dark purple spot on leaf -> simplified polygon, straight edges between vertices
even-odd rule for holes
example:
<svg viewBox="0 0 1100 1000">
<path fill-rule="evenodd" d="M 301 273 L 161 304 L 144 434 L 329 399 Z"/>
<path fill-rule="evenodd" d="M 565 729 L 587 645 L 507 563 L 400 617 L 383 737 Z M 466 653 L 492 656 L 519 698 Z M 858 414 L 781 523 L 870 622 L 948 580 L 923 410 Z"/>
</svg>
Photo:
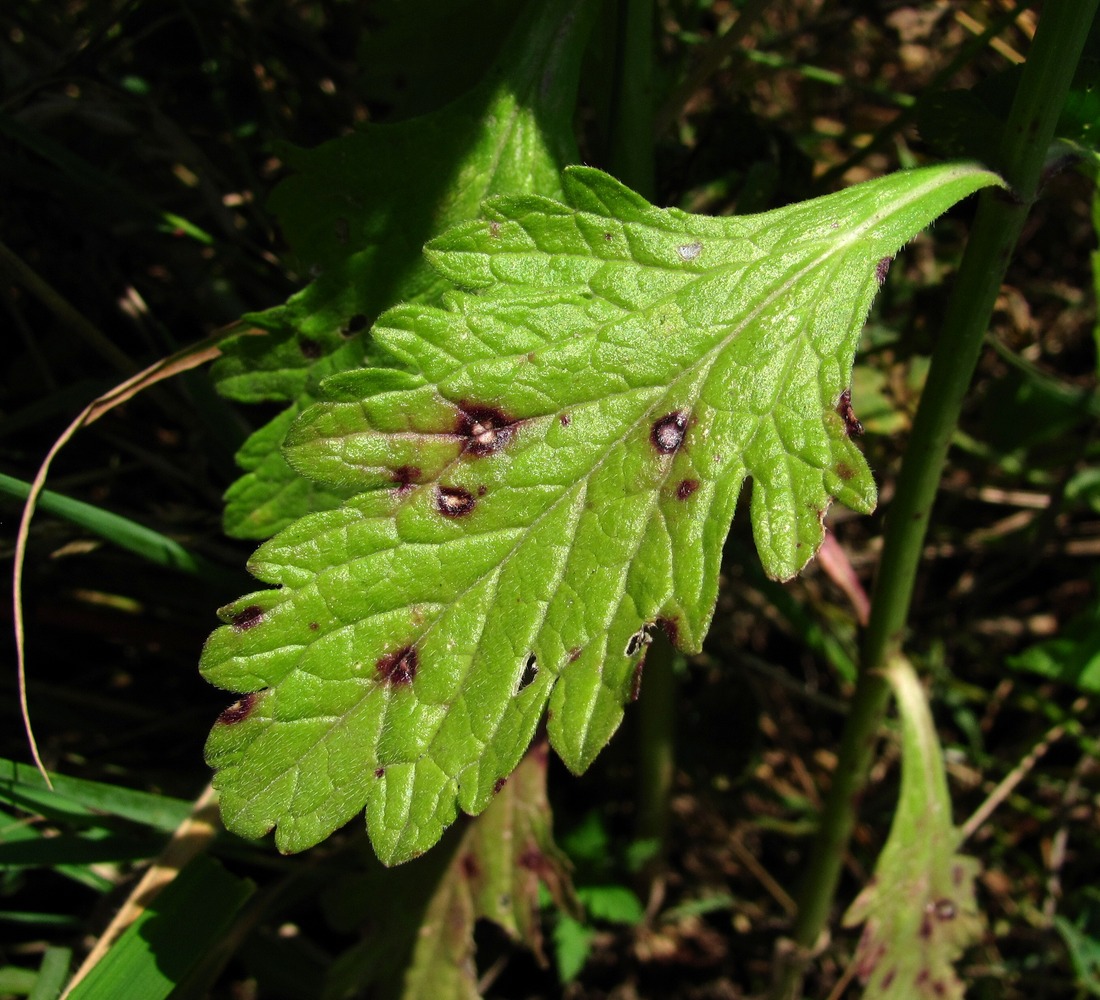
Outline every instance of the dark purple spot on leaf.
<svg viewBox="0 0 1100 1000">
<path fill-rule="evenodd" d="M 482 457 L 493 454 L 505 446 L 512 436 L 515 422 L 496 407 L 460 404 L 456 424 L 456 433 L 466 439 L 462 449 L 464 453 L 478 457 Z"/>
<path fill-rule="evenodd" d="M 481 873 L 480 866 L 474 854 L 467 852 L 462 857 L 460 861 L 460 869 L 463 876 L 467 879 L 472 881 L 477 878 Z"/>
<path fill-rule="evenodd" d="M 439 486 L 436 492 L 436 509 L 446 517 L 457 518 L 469 514 L 474 508 L 476 501 L 470 492 L 460 487 L 445 487 Z"/>
<path fill-rule="evenodd" d="M 605 241 L 612 241 L 613 237 L 612 233 L 606 231 L 603 235 Z"/>
<path fill-rule="evenodd" d="M 309 622 L 309 629 L 312 631 L 317 631 L 319 628 L 319 623 L 315 622 Z"/>
<path fill-rule="evenodd" d="M 580 656 L 582 652 L 582 647 L 573 647 L 569 652 L 569 662 L 575 662 Z"/>
<path fill-rule="evenodd" d="M 893 982 L 896 977 L 897 972 L 896 968 L 893 968 L 884 973 L 881 981 L 881 985 L 884 990 L 889 988 L 889 987 Z"/>
<path fill-rule="evenodd" d="M 421 475 L 421 468 L 411 465 L 402 465 L 392 470 L 391 474 L 394 482 L 397 486 L 398 494 L 404 494 L 410 492 Z"/>
<path fill-rule="evenodd" d="M 841 480 L 848 481 L 852 479 L 856 475 L 855 471 L 847 463 L 841 462 L 836 465 L 836 473 Z"/>
<path fill-rule="evenodd" d="M 241 722 L 248 717 L 255 705 L 259 693 L 253 692 L 244 695 L 221 712 L 218 717 L 217 722 L 224 725 L 233 725 Z"/>
<path fill-rule="evenodd" d="M 851 388 L 843 390 L 837 404 L 837 411 L 844 421 L 846 431 L 849 437 L 862 435 L 864 431 L 863 425 L 856 417 L 851 402 Z"/>
<path fill-rule="evenodd" d="M 540 873 L 544 871 L 549 867 L 544 854 L 535 844 L 529 843 L 520 854 L 517 859 L 517 865 L 521 868 L 534 873 Z"/>
<path fill-rule="evenodd" d="M 366 315 L 362 314 L 354 314 L 347 322 L 341 331 L 345 336 L 352 336 L 364 330 L 368 325 L 368 319 Z"/>
<path fill-rule="evenodd" d="M 562 427 L 568 427 L 571 422 L 571 417 L 566 413 L 562 413 L 559 417 L 559 422 Z"/>
<path fill-rule="evenodd" d="M 415 677 L 419 663 L 419 657 L 415 647 L 410 645 L 385 655 L 378 660 L 376 667 L 379 673 L 386 682 L 395 685 L 402 685 L 411 683 Z"/>
<path fill-rule="evenodd" d="M 232 628 L 237 631 L 247 631 L 257 626 L 263 621 L 264 615 L 264 610 L 259 606 L 255 605 L 251 605 L 232 615 L 230 621 Z"/>
<path fill-rule="evenodd" d="M 651 440 L 655 448 L 662 454 L 671 454 L 678 450 L 682 443 L 686 432 L 687 424 L 687 419 L 683 411 L 674 411 L 656 421 L 653 425 L 651 433 Z"/>
<path fill-rule="evenodd" d="M 480 484 L 477 489 L 477 497 L 484 497 L 487 491 L 487 487 L 483 484 Z"/>
<path fill-rule="evenodd" d="M 320 357 L 322 353 L 322 346 L 315 340 L 301 336 L 299 339 L 299 348 L 303 356 L 308 359 L 316 359 Z"/>
<path fill-rule="evenodd" d="M 489 225 L 489 233 L 492 238 L 499 238 L 501 226 L 499 222 L 495 221 L 491 221 Z"/>
<path fill-rule="evenodd" d="M 676 492 L 677 499 L 682 501 L 688 499 L 699 487 L 699 481 L 695 479 L 685 479 L 680 481 L 677 487 Z"/>
<path fill-rule="evenodd" d="M 922 940 L 927 940 L 931 938 L 932 932 L 932 925 L 927 911 L 922 917 L 919 929 L 919 935 Z"/>
<path fill-rule="evenodd" d="M 381 767 L 375 769 L 374 774 L 375 778 L 382 778 L 385 773 L 385 768 Z"/>
<path fill-rule="evenodd" d="M 517 686 L 516 693 L 522 692 L 526 688 L 534 681 L 538 673 L 538 667 L 535 655 L 532 653 L 527 658 Z"/>
<path fill-rule="evenodd" d="M 679 628 L 678 621 L 673 618 L 660 618 L 655 622 L 662 630 L 671 644 L 674 646 L 678 643 L 678 632 Z"/>
<path fill-rule="evenodd" d="M 507 782 L 507 777 L 499 777 L 494 781 L 493 788 L 493 794 L 499 794 Z"/>
<path fill-rule="evenodd" d="M 892 257 L 887 256 L 880 259 L 876 265 L 875 272 L 875 277 L 878 284 L 882 285 L 887 277 L 892 261 Z"/>
<path fill-rule="evenodd" d="M 630 697 L 631 702 L 636 702 L 640 695 L 644 666 L 644 656 L 636 665 L 632 675 Z"/>
</svg>

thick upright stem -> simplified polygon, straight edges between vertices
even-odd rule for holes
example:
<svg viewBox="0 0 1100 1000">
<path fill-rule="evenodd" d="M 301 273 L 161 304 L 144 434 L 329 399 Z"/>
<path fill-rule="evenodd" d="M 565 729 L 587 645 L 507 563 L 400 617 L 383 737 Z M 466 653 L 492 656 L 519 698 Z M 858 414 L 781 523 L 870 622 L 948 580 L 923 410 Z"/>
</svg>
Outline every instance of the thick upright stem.
<svg viewBox="0 0 1100 1000">
<path fill-rule="evenodd" d="M 774 996 L 786 999 L 799 996 L 805 963 L 825 928 L 872 758 L 876 738 L 889 698 L 889 688 L 880 671 L 890 654 L 902 645 L 923 543 L 948 450 L 1003 277 L 1027 213 L 1036 196 L 1044 161 L 1085 39 L 1100 0 L 1048 0 L 1006 127 L 998 164 L 1013 194 L 995 190 L 983 191 L 970 240 L 957 277 L 945 322 L 934 353 L 886 526 L 882 560 L 873 594 L 871 617 L 863 646 L 859 680 L 841 743 L 836 770 L 800 895 L 792 958 L 781 971 Z"/>
</svg>

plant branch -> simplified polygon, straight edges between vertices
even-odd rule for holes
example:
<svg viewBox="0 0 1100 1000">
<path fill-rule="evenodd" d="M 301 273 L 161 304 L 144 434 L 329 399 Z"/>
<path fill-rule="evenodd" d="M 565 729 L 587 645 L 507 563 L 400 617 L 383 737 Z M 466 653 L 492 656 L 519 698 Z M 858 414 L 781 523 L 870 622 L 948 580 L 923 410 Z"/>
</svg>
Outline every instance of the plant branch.
<svg viewBox="0 0 1100 1000">
<path fill-rule="evenodd" d="M 945 460 L 1007 265 L 1031 204 L 1035 200 L 1047 151 L 1081 51 L 1100 0 L 1052 0 L 1046 6 L 1003 136 L 998 164 L 1013 194 L 993 189 L 982 193 L 973 230 L 958 275 L 943 329 L 935 349 L 886 526 L 882 560 L 877 577 L 853 705 L 844 730 L 836 770 L 800 896 L 792 957 L 780 974 L 774 997 L 799 997 L 805 962 L 825 929 L 877 738 L 889 697 L 889 686 L 880 671 L 885 661 L 902 645 L 923 543 Z"/>
</svg>

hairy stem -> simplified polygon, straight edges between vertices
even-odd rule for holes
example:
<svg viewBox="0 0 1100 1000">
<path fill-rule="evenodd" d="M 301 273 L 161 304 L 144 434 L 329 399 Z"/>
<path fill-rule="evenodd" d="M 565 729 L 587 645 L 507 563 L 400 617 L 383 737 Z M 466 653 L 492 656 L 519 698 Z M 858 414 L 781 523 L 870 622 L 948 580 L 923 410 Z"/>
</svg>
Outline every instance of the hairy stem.
<svg viewBox="0 0 1100 1000">
<path fill-rule="evenodd" d="M 942 332 L 935 349 L 889 515 L 852 709 L 845 726 L 834 777 L 799 898 L 799 913 L 794 932 L 794 947 L 780 975 L 774 997 L 799 997 L 804 968 L 826 925 L 880 727 L 889 699 L 889 688 L 880 670 L 890 655 L 901 647 L 925 535 L 942 471 L 1005 270 L 1031 204 L 1036 198 L 1044 162 L 1082 47 L 1100 0 L 1052 0 L 1046 5 L 1004 133 L 997 165 L 1013 191 L 988 190 L 982 193 L 972 234 L 959 270 Z"/>
</svg>

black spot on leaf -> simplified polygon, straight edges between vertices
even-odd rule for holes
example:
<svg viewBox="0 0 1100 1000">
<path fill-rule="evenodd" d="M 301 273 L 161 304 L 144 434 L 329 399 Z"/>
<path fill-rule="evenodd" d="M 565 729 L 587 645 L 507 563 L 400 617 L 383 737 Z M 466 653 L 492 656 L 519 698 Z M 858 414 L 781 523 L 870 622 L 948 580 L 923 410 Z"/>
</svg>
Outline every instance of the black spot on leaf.
<svg viewBox="0 0 1100 1000">
<path fill-rule="evenodd" d="M 439 486 L 436 491 L 435 505 L 438 512 L 447 517 L 456 518 L 469 514 L 474 508 L 476 501 L 470 492 L 460 487 L 447 487 Z"/>
<path fill-rule="evenodd" d="M 685 479 L 680 481 L 677 487 L 676 492 L 677 499 L 682 501 L 688 499 L 699 487 L 699 481 L 695 479 Z"/>
<path fill-rule="evenodd" d="M 837 403 L 837 411 L 844 421 L 846 431 L 849 437 L 862 435 L 864 431 L 863 425 L 856 417 L 851 402 L 851 388 L 843 391 Z"/>
<path fill-rule="evenodd" d="M 522 673 L 517 684 L 516 693 L 520 693 L 534 681 L 538 673 L 538 667 L 535 655 L 532 653 L 526 659 Z"/>
<path fill-rule="evenodd" d="M 513 435 L 515 421 L 496 407 L 460 404 L 456 424 L 456 433 L 466 439 L 463 448 L 463 453 L 479 457 L 487 456 L 495 453 L 505 446 Z"/>
<path fill-rule="evenodd" d="M 674 411 L 661 418 L 654 423 L 651 432 L 651 441 L 658 452 L 662 454 L 672 454 L 680 448 L 686 432 L 687 424 L 687 418 L 682 411 Z"/>
<path fill-rule="evenodd" d="M 321 344 L 315 340 L 305 337 L 301 337 L 298 342 L 300 351 L 304 357 L 311 360 L 319 358 L 323 352 Z"/>
<path fill-rule="evenodd" d="M 582 647 L 575 647 L 570 650 L 569 655 L 569 662 L 575 662 L 580 656 L 582 652 Z"/>
<path fill-rule="evenodd" d="M 635 655 L 644 647 L 649 645 L 652 640 L 650 631 L 653 627 L 651 623 L 645 623 L 637 632 L 631 635 L 625 648 L 624 655 L 630 657 Z"/>
<path fill-rule="evenodd" d="M 499 794 L 507 782 L 507 777 L 499 777 L 494 781 L 493 790 L 493 794 Z"/>
<path fill-rule="evenodd" d="M 382 767 L 377 767 L 374 772 L 374 776 L 377 778 L 382 778 L 385 773 L 385 769 Z"/>
<path fill-rule="evenodd" d="M 252 692 L 244 695 L 221 712 L 218 717 L 217 722 L 224 725 L 232 725 L 240 723 L 250 715 L 258 698 L 258 692 Z"/>
<path fill-rule="evenodd" d="M 416 648 L 410 645 L 385 655 L 377 661 L 376 668 L 384 681 L 393 685 L 402 685 L 409 684 L 414 680 L 419 664 L 419 657 Z"/>
<path fill-rule="evenodd" d="M 264 615 L 263 609 L 257 605 L 251 605 L 232 615 L 230 621 L 232 628 L 237 631 L 247 631 L 257 626 L 263 621 Z"/>
<path fill-rule="evenodd" d="M 312 631 L 316 631 L 320 628 L 319 623 L 315 622 L 309 622 L 309 629 Z"/>
<path fill-rule="evenodd" d="M 566 413 L 562 413 L 559 417 L 559 422 L 562 427 L 568 427 L 571 422 L 571 417 Z"/>
</svg>

